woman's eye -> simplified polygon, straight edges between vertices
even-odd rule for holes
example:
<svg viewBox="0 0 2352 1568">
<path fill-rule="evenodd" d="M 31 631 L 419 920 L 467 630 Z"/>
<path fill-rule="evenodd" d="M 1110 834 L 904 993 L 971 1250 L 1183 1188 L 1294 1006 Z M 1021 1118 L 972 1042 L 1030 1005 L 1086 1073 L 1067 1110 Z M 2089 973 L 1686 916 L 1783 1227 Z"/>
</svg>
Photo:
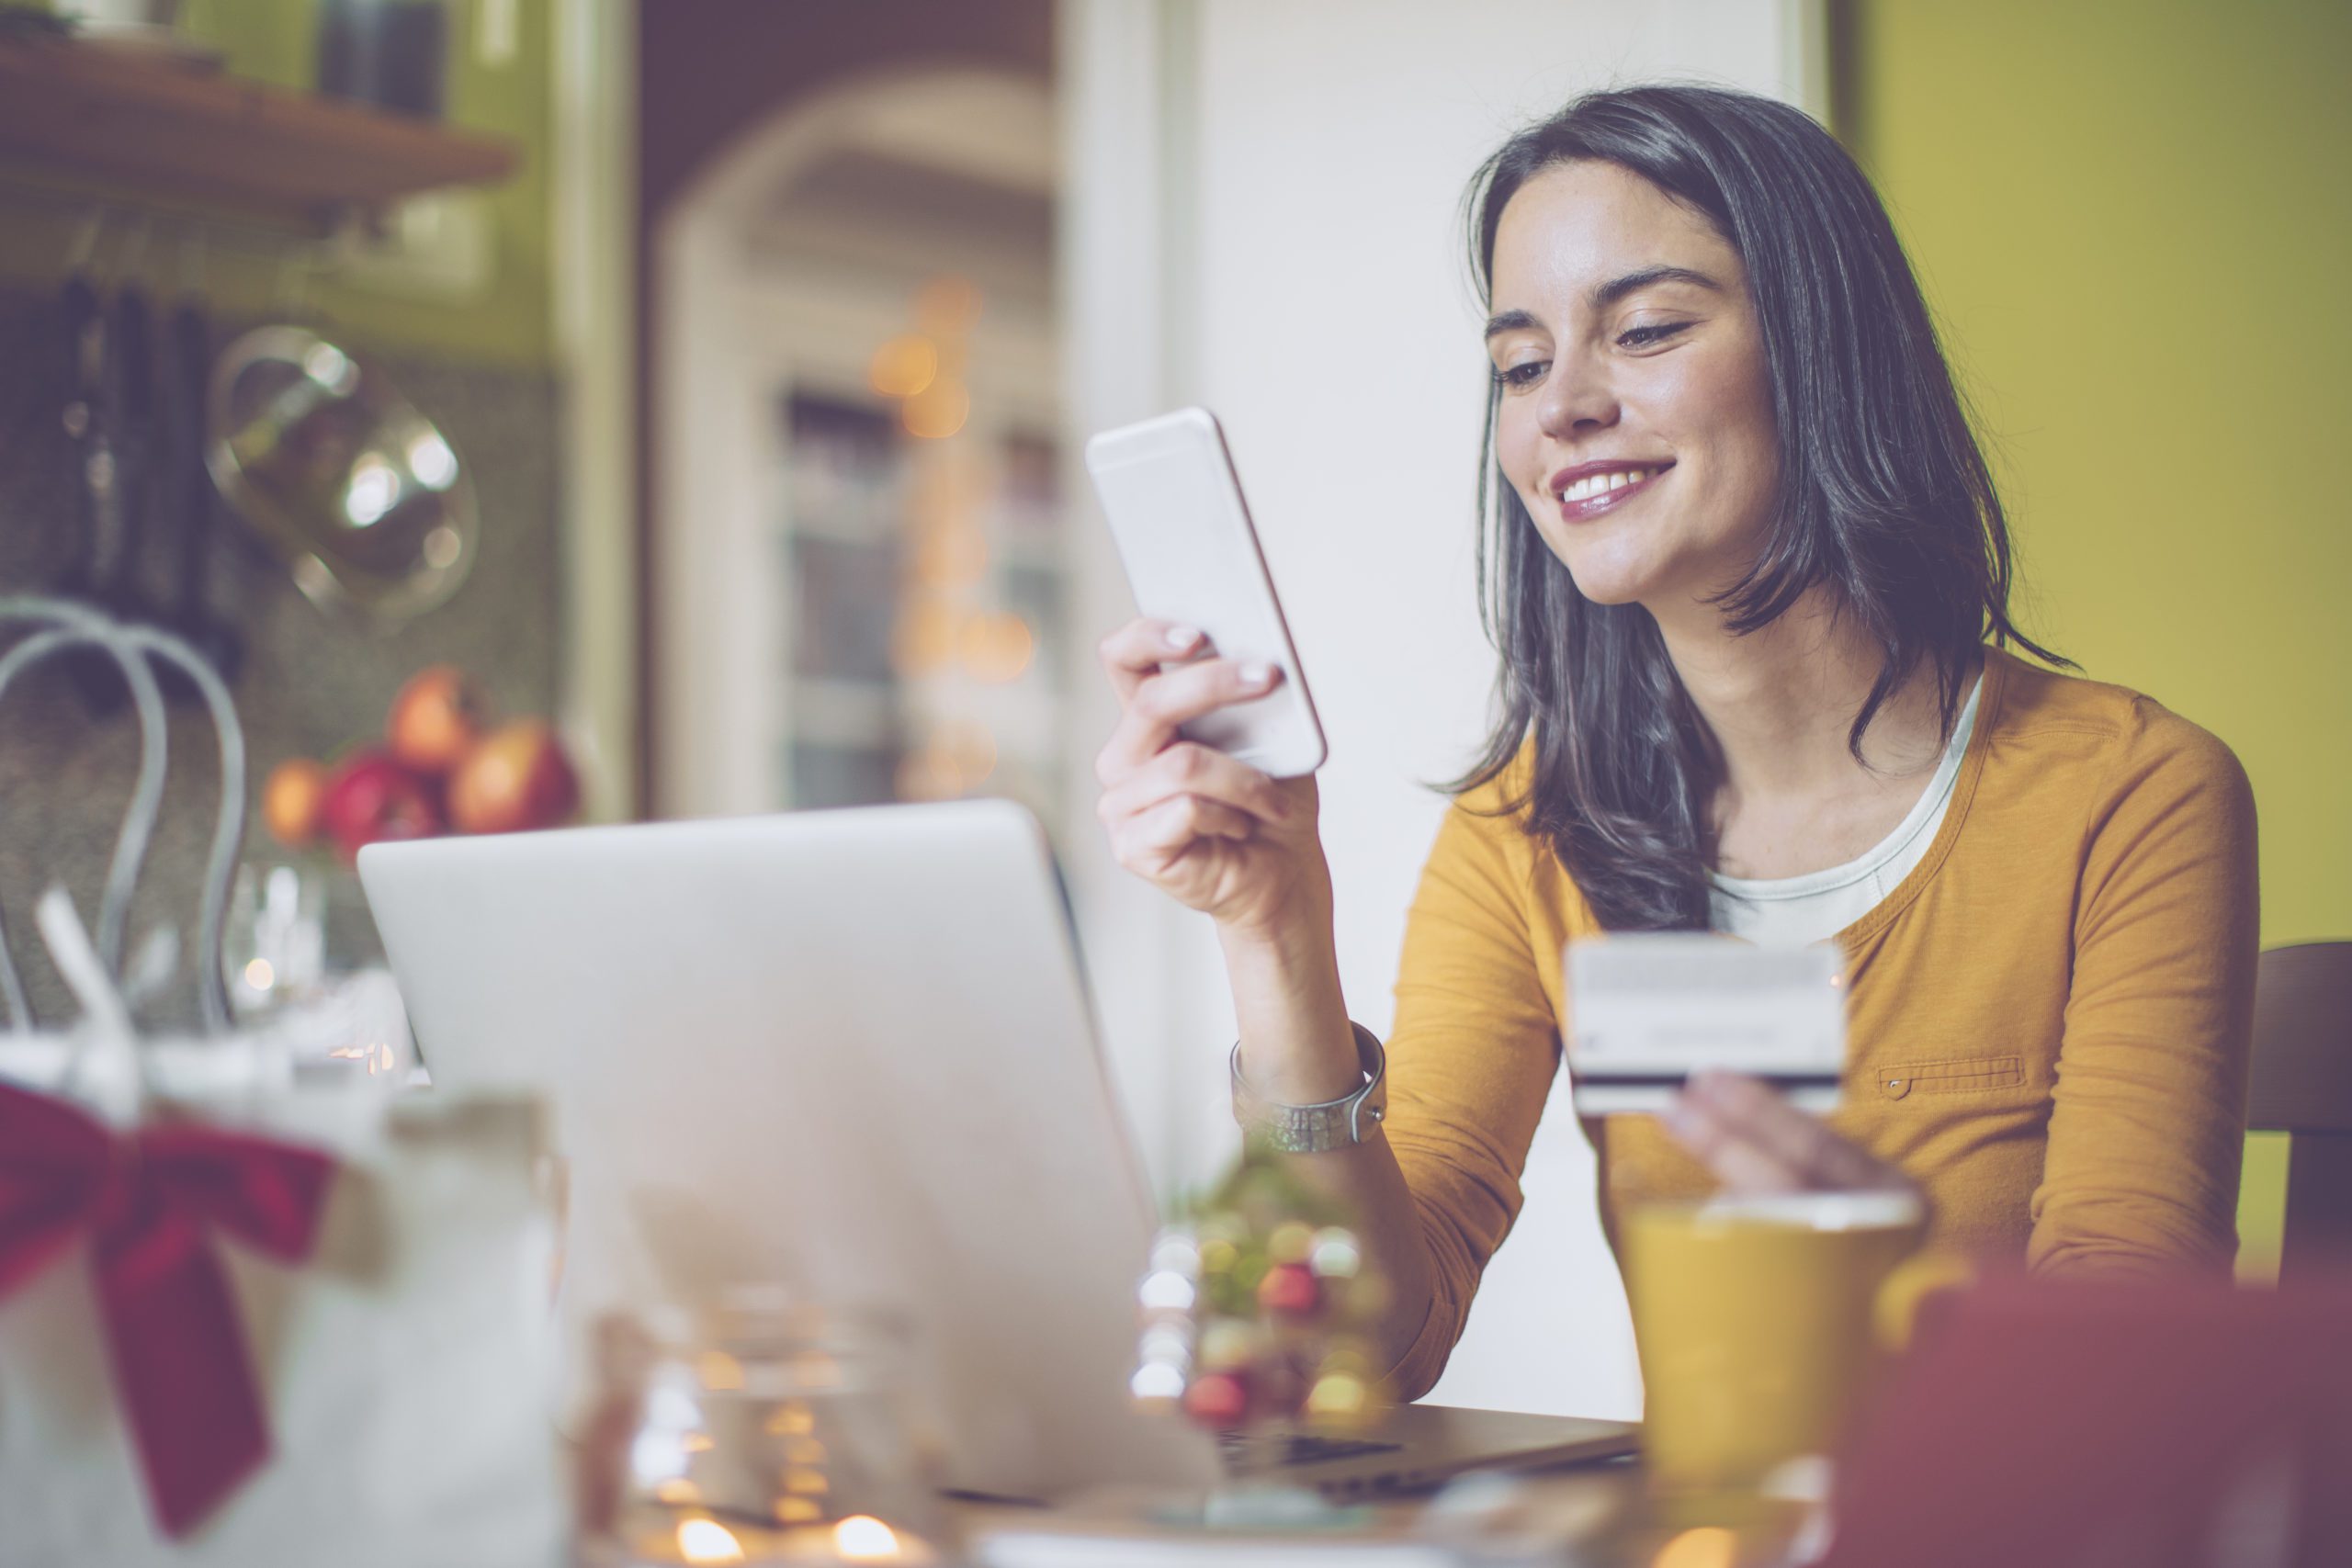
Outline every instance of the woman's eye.
<svg viewBox="0 0 2352 1568">
<path fill-rule="evenodd" d="M 1498 386 L 1520 390 L 1539 383 L 1549 370 L 1549 361 L 1532 361 L 1496 369 L 1492 378 Z"/>
<path fill-rule="evenodd" d="M 1631 327 L 1618 336 L 1617 342 L 1620 347 L 1634 349 L 1655 345 L 1686 330 L 1691 323 L 1682 322 Z"/>
</svg>

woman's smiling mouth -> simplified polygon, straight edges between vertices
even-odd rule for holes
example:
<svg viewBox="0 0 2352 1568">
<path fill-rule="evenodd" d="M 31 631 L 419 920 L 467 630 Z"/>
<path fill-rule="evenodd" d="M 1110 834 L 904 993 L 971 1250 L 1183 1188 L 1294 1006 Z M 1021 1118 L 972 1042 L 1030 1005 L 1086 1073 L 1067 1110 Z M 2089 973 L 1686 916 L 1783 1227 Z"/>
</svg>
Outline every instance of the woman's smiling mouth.
<svg viewBox="0 0 2352 1568">
<path fill-rule="evenodd" d="M 1648 487 L 1673 467 L 1673 463 L 1641 463 L 1620 461 L 1601 461 L 1578 465 L 1552 475 L 1549 487 L 1557 501 L 1563 519 L 1571 522 L 1588 521 L 1617 508 Z"/>
</svg>

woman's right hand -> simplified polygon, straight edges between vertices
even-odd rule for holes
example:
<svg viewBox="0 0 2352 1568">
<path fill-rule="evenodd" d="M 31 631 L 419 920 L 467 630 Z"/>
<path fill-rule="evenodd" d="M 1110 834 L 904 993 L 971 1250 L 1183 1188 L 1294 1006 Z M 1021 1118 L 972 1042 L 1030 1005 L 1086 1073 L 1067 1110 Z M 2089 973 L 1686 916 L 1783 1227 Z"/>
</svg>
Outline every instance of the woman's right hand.
<svg viewBox="0 0 2352 1568">
<path fill-rule="evenodd" d="M 1319 840 L 1317 784 L 1313 774 L 1281 781 L 1212 748 L 1181 739 L 1179 727 L 1227 705 L 1261 698 L 1276 687 L 1280 671 L 1267 668 L 1256 681 L 1235 660 L 1217 658 L 1198 631 L 1139 618 L 1103 640 L 1101 656 L 1121 701 L 1123 715 L 1097 762 L 1103 791 L 1097 809 L 1121 864 L 1186 905 L 1216 919 L 1238 1027 L 1236 1065 L 1257 1097 L 1276 1105 L 1322 1106 L 1362 1088 L 1363 1064 L 1338 973 L 1329 869 Z M 1389 1283 L 1389 1303 L 1374 1336 L 1387 1365 L 1402 1359 L 1431 1310 L 1432 1269 L 1417 1207 L 1395 1158 L 1376 1130 L 1364 1143 L 1293 1157 L 1308 1163 L 1308 1177 L 1360 1215 L 1371 1267 Z"/>
<path fill-rule="evenodd" d="M 1122 704 L 1122 717 L 1096 762 L 1102 793 L 1097 807 L 1119 863 L 1193 909 L 1209 914 L 1227 935 L 1277 938 L 1295 919 L 1329 920 L 1329 880 L 1317 833 L 1317 796 L 1312 774 L 1281 781 L 1212 748 L 1181 738 L 1179 727 L 1227 705 L 1262 698 L 1281 681 L 1280 669 L 1217 658 L 1200 632 L 1152 619 L 1136 619 L 1104 639 L 1100 655 Z"/>
</svg>

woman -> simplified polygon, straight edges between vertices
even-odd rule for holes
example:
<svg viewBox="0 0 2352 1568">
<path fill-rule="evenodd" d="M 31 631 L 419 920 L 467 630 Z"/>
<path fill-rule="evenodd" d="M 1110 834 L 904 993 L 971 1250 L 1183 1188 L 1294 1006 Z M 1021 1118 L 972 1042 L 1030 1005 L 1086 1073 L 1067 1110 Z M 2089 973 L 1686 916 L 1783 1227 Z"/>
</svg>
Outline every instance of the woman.
<svg viewBox="0 0 2352 1568">
<path fill-rule="evenodd" d="M 1240 1020 L 1236 1107 L 1279 1128 L 1299 1166 L 1354 1200 L 1396 1292 L 1380 1333 L 1407 1397 L 1433 1384 L 1521 1199 L 1517 1184 L 1569 1014 L 1558 956 L 1567 941 L 1603 931 L 1713 929 L 1761 942 L 1838 942 L 1846 958 L 1850 1045 L 1841 1110 L 1819 1122 L 1744 1078 L 1702 1077 L 1662 1117 L 1611 1117 L 1593 1127 L 1607 1219 L 1645 1197 L 1917 1184 L 1943 1242 L 2039 1268 L 2222 1266 L 2232 1253 L 2256 924 L 2253 804 L 2242 770 L 2220 741 L 2144 697 L 2025 663 L 2010 644 L 2058 663 L 2010 625 L 2007 526 L 1906 262 L 1868 181 L 1824 130 L 1789 107 L 1728 91 L 1657 86 L 1589 96 L 1505 144 L 1475 181 L 1467 213 L 1494 375 L 1482 467 L 1485 614 L 1501 654 L 1502 719 L 1442 826 L 1409 919 L 1387 1052 L 1351 1025 L 1340 990 L 1313 778 L 1276 781 L 1176 736 L 1185 720 L 1264 693 L 1273 673 L 1212 657 L 1196 632 L 1138 621 L 1103 644 L 1125 713 L 1100 761 L 1102 817 L 1123 864 L 1216 920 Z M 1346 1112 L 1385 1088 L 1385 1121 Z"/>
</svg>

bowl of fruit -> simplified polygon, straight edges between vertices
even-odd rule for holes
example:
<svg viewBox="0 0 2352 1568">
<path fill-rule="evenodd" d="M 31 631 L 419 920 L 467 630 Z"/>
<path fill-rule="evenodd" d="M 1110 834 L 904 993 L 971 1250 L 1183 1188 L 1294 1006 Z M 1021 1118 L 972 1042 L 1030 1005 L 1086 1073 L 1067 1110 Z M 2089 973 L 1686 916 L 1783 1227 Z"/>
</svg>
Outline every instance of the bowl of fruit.
<svg viewBox="0 0 2352 1568">
<path fill-rule="evenodd" d="M 581 803 L 577 773 L 551 724 L 537 716 L 497 719 L 478 684 L 455 666 L 435 665 L 413 675 L 393 700 L 381 738 L 351 748 L 331 761 L 299 757 L 278 763 L 264 783 L 263 822 L 273 839 L 288 850 L 330 849 L 348 866 L 366 843 L 462 833 L 505 833 L 560 826 L 573 818 Z"/>
</svg>

